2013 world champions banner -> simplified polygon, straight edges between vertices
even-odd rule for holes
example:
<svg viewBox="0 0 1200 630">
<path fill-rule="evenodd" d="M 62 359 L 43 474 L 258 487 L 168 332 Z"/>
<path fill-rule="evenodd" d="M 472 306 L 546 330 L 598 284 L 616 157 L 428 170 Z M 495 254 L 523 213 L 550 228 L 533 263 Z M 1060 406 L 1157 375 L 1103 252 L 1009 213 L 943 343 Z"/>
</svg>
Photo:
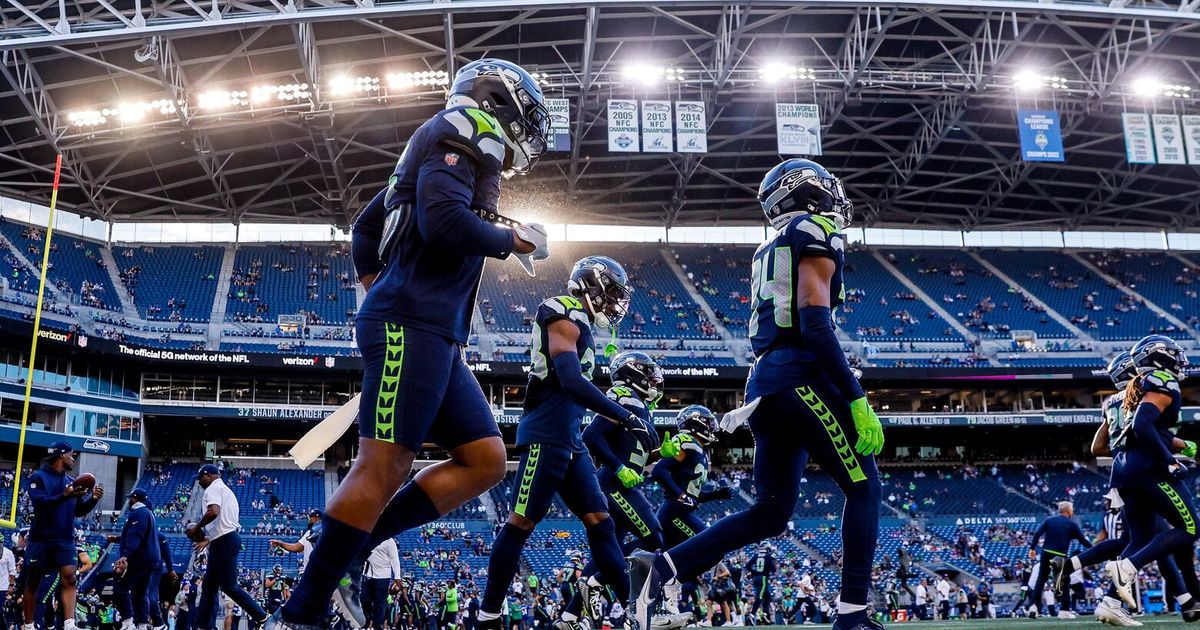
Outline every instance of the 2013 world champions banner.
<svg viewBox="0 0 1200 630">
<path fill-rule="evenodd" d="M 820 112 L 819 107 L 814 104 L 776 103 L 776 124 L 778 153 L 783 156 L 795 155 L 800 156 L 820 156 L 822 152 L 821 145 Z"/>
</svg>

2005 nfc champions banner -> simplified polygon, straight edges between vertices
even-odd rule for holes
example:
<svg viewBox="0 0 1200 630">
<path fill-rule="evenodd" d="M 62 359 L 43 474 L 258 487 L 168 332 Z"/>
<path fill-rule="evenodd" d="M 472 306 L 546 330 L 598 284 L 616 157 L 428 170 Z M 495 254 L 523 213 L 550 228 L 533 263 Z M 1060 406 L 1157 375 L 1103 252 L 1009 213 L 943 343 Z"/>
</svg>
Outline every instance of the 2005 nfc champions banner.
<svg viewBox="0 0 1200 630">
<path fill-rule="evenodd" d="M 822 154 L 821 145 L 820 116 L 818 105 L 812 104 L 776 103 L 776 120 L 778 151 L 780 155 L 793 155 L 818 156 Z"/>
<path fill-rule="evenodd" d="M 609 99 L 607 107 L 608 113 L 607 119 L 608 127 L 608 147 L 610 152 L 640 152 L 640 131 L 637 101 L 624 99 Z"/>
</svg>

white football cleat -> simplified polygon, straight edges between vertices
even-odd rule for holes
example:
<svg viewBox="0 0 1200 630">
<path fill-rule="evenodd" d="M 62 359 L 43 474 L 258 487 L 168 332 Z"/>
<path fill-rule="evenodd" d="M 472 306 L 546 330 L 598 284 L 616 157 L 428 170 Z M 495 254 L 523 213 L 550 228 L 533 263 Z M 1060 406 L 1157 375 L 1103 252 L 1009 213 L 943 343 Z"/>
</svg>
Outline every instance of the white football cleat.
<svg viewBox="0 0 1200 630">
<path fill-rule="evenodd" d="M 1134 594 L 1135 584 L 1137 577 L 1137 570 L 1127 558 L 1108 562 L 1106 569 L 1110 579 L 1121 600 L 1135 611 L 1140 608 Z"/>
<path fill-rule="evenodd" d="M 1104 599 L 1095 609 L 1095 615 L 1098 621 L 1110 625 L 1124 627 L 1135 627 L 1142 626 L 1142 623 L 1132 618 L 1130 614 L 1122 608 L 1110 602 L 1108 597 Z"/>
</svg>

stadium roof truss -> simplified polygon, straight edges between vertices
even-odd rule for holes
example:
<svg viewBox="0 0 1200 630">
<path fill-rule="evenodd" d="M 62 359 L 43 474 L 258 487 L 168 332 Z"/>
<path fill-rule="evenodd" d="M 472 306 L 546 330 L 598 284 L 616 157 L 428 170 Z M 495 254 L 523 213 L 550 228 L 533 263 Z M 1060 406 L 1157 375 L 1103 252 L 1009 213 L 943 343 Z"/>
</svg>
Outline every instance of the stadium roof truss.
<svg viewBox="0 0 1200 630">
<path fill-rule="evenodd" d="M 338 94 L 329 86 L 335 78 L 446 71 L 484 55 L 508 58 L 538 72 L 549 96 L 571 98 L 571 152 L 548 154 L 530 176 L 508 183 L 504 210 L 548 222 L 695 225 L 758 223 L 755 189 L 762 173 L 777 161 L 774 102 L 817 103 L 822 116 L 824 164 L 842 176 L 867 225 L 902 227 L 1074 229 L 1080 228 L 1191 229 L 1200 227 L 1199 167 L 1127 164 L 1120 112 L 1196 113 L 1195 92 L 1147 100 L 1131 91 L 1132 80 L 1153 76 L 1169 84 L 1200 85 L 1200 0 L 1024 1 L 819 2 L 687 2 L 442 0 L 0 0 L 0 194 L 46 203 L 53 154 L 63 153 L 67 171 L 61 202 L 78 213 L 114 221 L 290 221 L 347 223 L 386 180 L 410 133 L 443 103 L 444 87 L 431 85 Z M 708 104 L 708 153 L 608 153 L 604 119 L 606 98 L 701 100 Z M 1022 162 L 1014 123 L 1018 107 L 1060 112 L 1067 158 L 1064 163 Z M 302 97 L 221 109 L 200 106 L 206 93 L 250 91 L 267 83 L 305 89 Z M 1013 79 L 1024 69 L 1058 78 L 1058 85 L 1032 93 L 1016 92 Z M 675 69 L 674 80 L 645 84 L 622 70 L 632 63 Z M 115 111 L 127 102 L 155 103 L 146 116 L 122 118 Z M 800 78 L 762 76 L 765 65 L 805 69 Z M 78 113 L 110 109 L 105 124 L 77 125 Z"/>
</svg>

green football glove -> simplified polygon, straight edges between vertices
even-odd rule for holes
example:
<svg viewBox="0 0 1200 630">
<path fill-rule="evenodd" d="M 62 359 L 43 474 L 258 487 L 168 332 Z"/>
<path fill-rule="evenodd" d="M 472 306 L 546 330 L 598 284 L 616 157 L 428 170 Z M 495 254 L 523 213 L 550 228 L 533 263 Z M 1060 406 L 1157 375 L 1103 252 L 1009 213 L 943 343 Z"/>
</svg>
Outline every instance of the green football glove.
<svg viewBox="0 0 1200 630">
<path fill-rule="evenodd" d="M 619 480 L 625 488 L 632 488 L 642 483 L 644 479 L 643 476 L 625 466 L 621 466 L 617 471 L 616 474 Z"/>
<path fill-rule="evenodd" d="M 877 455 L 881 453 L 884 442 L 883 430 L 879 419 L 867 400 L 865 396 L 850 402 L 851 413 L 858 436 L 858 440 L 854 449 L 861 455 Z"/>
<path fill-rule="evenodd" d="M 1180 453 L 1180 455 L 1191 458 L 1195 458 L 1197 454 L 1197 443 L 1193 441 L 1188 440 L 1184 440 L 1185 445 L 1184 449 Z"/>
<path fill-rule="evenodd" d="M 662 444 L 659 450 L 660 454 L 663 458 L 673 458 L 679 454 L 680 451 L 678 439 L 672 437 L 668 430 L 665 434 Z"/>
</svg>

